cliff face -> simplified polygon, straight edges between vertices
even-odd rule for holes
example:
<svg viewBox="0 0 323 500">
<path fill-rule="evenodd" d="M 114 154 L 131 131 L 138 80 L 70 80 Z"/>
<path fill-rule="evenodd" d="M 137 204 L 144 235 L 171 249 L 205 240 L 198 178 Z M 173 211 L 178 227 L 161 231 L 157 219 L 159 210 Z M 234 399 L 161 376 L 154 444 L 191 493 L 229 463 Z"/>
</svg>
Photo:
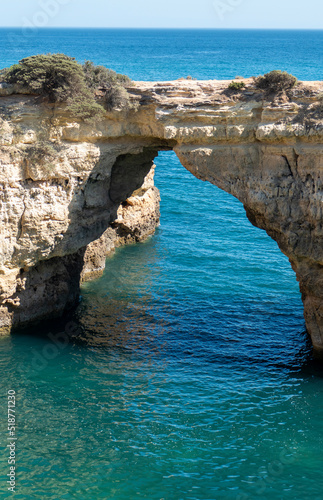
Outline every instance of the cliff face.
<svg viewBox="0 0 323 500">
<path fill-rule="evenodd" d="M 124 245 L 141 242 L 145 240 L 154 233 L 156 228 L 159 224 L 160 216 L 160 196 L 159 191 L 154 185 L 155 164 L 153 166 L 147 175 L 141 188 L 137 190 L 119 206 L 117 213 L 117 217 L 106 230 L 99 239 L 94 241 L 87 246 L 84 256 L 84 264 L 81 275 L 81 280 L 84 281 L 98 277 L 102 274 L 105 268 L 106 260 L 107 255 L 111 254 L 115 248 Z"/>
<path fill-rule="evenodd" d="M 0 87 L 0 212 L 1 219 L 0 292 L 0 325 L 3 330 L 37 319 L 59 314 L 77 300 L 80 276 L 101 270 L 105 252 L 112 246 L 126 240 L 137 241 L 152 231 L 158 221 L 158 195 L 152 186 L 149 173 L 153 167 L 153 161 L 159 150 L 174 149 L 182 164 L 197 177 L 215 184 L 238 198 L 244 205 L 250 221 L 267 232 L 289 258 L 300 284 L 304 304 L 306 324 L 317 353 L 323 353 L 323 242 L 322 215 L 323 193 L 323 116 L 318 97 L 323 88 L 321 82 L 301 84 L 287 95 L 269 96 L 253 88 L 251 81 L 247 81 L 247 88 L 240 95 L 227 91 L 228 82 L 177 81 L 157 83 L 136 83 L 131 90 L 132 98 L 140 103 L 137 111 L 108 113 L 104 120 L 93 125 L 74 121 L 62 106 L 54 108 L 33 95 L 17 94 L 17 89 Z M 142 232 L 138 227 L 138 220 L 142 220 Z"/>
</svg>

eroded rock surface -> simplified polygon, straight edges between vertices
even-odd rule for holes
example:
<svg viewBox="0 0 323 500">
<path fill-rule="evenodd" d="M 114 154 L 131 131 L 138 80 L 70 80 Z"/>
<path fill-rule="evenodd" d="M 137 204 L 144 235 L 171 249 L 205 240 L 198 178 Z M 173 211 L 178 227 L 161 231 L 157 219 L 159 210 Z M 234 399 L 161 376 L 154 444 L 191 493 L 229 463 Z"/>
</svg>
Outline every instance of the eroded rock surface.
<svg viewBox="0 0 323 500">
<path fill-rule="evenodd" d="M 86 249 L 84 256 L 84 266 L 81 275 L 82 282 L 102 275 L 106 264 L 106 257 L 112 253 L 118 247 L 135 243 L 142 242 L 154 233 L 156 228 L 159 224 L 160 216 L 160 196 L 159 191 L 154 184 L 154 178 L 155 164 L 146 177 L 141 188 L 133 192 L 131 196 L 121 203 L 117 212 L 117 217 L 99 239 L 89 244 Z"/>
<path fill-rule="evenodd" d="M 157 194 L 153 188 L 142 188 L 159 150 L 174 149 L 182 164 L 197 177 L 215 184 L 243 202 L 250 221 L 267 232 L 289 258 L 300 284 L 304 304 L 306 324 L 317 354 L 323 353 L 323 230 L 322 225 L 323 183 L 323 124 L 322 105 L 319 99 L 323 86 L 321 82 L 303 83 L 288 93 L 274 96 L 255 89 L 251 80 L 246 80 L 246 89 L 240 93 L 227 91 L 228 81 L 184 81 L 172 82 L 136 82 L 130 90 L 132 97 L 139 105 L 138 111 L 108 113 L 104 119 L 94 125 L 75 121 L 62 106 L 56 108 L 34 96 L 25 94 L 17 88 L 4 87 L 0 89 L 0 179 L 1 252 L 0 259 L 0 325 L 3 330 L 41 317 L 60 314 L 77 299 L 79 278 L 86 263 L 83 275 L 102 270 L 105 252 L 123 240 L 136 241 L 142 239 L 137 220 L 142 220 L 143 233 L 150 234 L 158 221 Z M 43 305 L 37 309 L 38 300 Z"/>
</svg>

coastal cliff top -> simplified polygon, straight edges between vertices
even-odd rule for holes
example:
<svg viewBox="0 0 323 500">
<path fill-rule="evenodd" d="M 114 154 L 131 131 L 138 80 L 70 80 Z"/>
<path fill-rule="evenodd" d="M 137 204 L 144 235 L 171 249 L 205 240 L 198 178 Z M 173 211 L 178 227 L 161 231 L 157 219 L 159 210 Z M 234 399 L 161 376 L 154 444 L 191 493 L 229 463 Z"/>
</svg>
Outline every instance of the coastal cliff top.
<svg viewBox="0 0 323 500">
<path fill-rule="evenodd" d="M 0 95 L 7 96 L 16 94 L 40 97 L 35 103 L 48 103 L 56 108 L 62 105 L 70 116 L 88 123 L 93 123 L 107 118 L 109 114 L 122 111 L 126 113 L 144 108 L 162 108 L 166 113 L 173 108 L 190 110 L 194 107 L 198 113 L 201 108 L 213 108 L 239 106 L 251 103 L 257 109 L 261 104 L 265 107 L 285 107 L 283 105 L 308 107 L 317 102 L 316 118 L 321 118 L 323 101 L 322 96 L 323 82 L 299 82 L 295 76 L 284 71 L 274 70 L 258 77 L 246 78 L 237 75 L 234 80 L 195 80 L 190 76 L 173 81 L 141 82 L 133 82 L 128 76 L 120 74 L 103 66 L 96 66 L 92 61 L 87 61 L 82 65 L 72 58 L 63 54 L 40 54 L 23 59 L 17 64 L 0 71 Z"/>
<path fill-rule="evenodd" d="M 182 79 L 166 81 L 133 81 L 127 88 L 129 93 L 133 96 L 141 96 L 144 100 L 148 98 L 153 101 L 162 103 L 168 100 L 175 103 L 181 100 L 190 101 L 194 104 L 202 99 L 204 104 L 221 103 L 230 101 L 260 99 L 266 97 L 272 100 L 286 95 L 291 99 L 296 99 L 303 98 L 311 100 L 316 99 L 323 91 L 323 81 L 299 81 L 297 85 L 286 92 L 282 91 L 274 95 L 257 88 L 253 78 L 238 79 L 232 80 L 202 80 L 186 79 Z M 16 94 L 29 95 L 34 93 L 27 88 L 14 84 L 9 84 L 4 82 L 0 82 L 0 97 L 10 96 Z M 240 91 L 235 91 L 228 88 L 232 81 L 237 82 L 243 82 L 246 86 Z"/>
<path fill-rule="evenodd" d="M 308 81 L 300 82 L 293 88 L 287 91 L 283 91 L 276 94 L 266 92 L 256 87 L 253 78 L 239 79 L 232 80 L 203 80 L 181 79 L 173 81 L 166 81 L 152 82 L 140 81 L 132 82 L 132 85 L 127 88 L 131 95 L 143 97 L 141 103 L 143 104 L 145 100 L 152 101 L 165 105 L 166 103 L 176 105 L 189 103 L 196 105 L 200 103 L 201 105 L 220 104 L 241 100 L 264 100 L 278 101 L 279 105 L 292 100 L 312 101 L 317 99 L 323 91 L 323 81 Z M 237 82 L 243 82 L 246 86 L 240 91 L 229 90 L 229 86 L 232 81 Z"/>
<path fill-rule="evenodd" d="M 21 141 L 25 144 L 35 143 L 43 135 L 42 127 L 47 127 L 49 143 L 64 141 L 77 142 L 95 142 L 118 137 L 121 141 L 125 137 L 140 137 L 146 141 L 164 140 L 168 145 L 197 143 L 207 145 L 218 143 L 223 144 L 229 143 L 234 144 L 258 141 L 275 144 L 284 143 L 293 143 L 301 141 L 315 143 L 323 139 L 323 82 L 299 82 L 293 88 L 274 92 L 257 88 L 253 78 L 248 79 L 234 79 L 236 83 L 243 82 L 244 87 L 236 90 L 229 88 L 232 80 L 203 80 L 182 79 L 173 81 L 153 82 L 132 82 L 127 84 L 126 91 L 130 106 L 124 109 L 118 105 L 113 109 L 108 109 L 98 118 L 90 123 L 78 116 L 63 102 L 54 103 L 16 84 L 0 83 L 0 94 L 3 98 L 0 104 L 0 122 L 4 135 L 0 140 L 0 144 L 9 145 Z M 104 95 L 105 89 L 96 90 L 96 97 L 100 98 L 100 92 Z M 32 132 L 33 139 L 29 137 L 31 129 L 37 129 L 37 134 Z"/>
</svg>

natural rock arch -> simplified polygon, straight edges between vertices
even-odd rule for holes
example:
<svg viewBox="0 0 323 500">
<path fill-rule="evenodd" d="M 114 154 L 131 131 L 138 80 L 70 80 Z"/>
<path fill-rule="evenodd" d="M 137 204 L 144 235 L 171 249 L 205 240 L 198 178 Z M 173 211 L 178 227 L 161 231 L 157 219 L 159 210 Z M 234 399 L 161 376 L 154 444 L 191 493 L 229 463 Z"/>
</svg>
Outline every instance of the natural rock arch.
<svg viewBox="0 0 323 500">
<path fill-rule="evenodd" d="M 227 82 L 181 82 L 141 83 L 134 86 L 132 96 L 140 102 L 139 111 L 128 113 L 113 112 L 107 115 L 106 119 L 94 126 L 76 122 L 61 109 L 56 109 L 54 120 L 51 105 L 37 103 L 32 96 L 8 95 L 0 99 L 2 110 L 2 142 L 1 167 L 2 205 L 1 214 L 3 218 L 0 293 L 0 322 L 3 329 L 50 315 L 57 315 L 77 300 L 79 279 L 86 245 L 98 238 L 116 218 L 118 206 L 140 187 L 160 149 L 174 149 L 183 166 L 200 179 L 209 181 L 237 198 L 243 203 L 250 221 L 256 226 L 267 231 L 290 261 L 299 282 L 304 305 L 306 325 L 317 355 L 323 352 L 323 283 L 322 217 L 323 189 L 322 120 L 314 114 L 320 84 L 308 84 L 280 102 L 268 98 L 254 90 L 235 96 L 226 92 Z M 45 130 L 46 144 L 54 144 L 56 153 L 44 153 L 38 162 L 30 160 L 29 152 L 36 148 Z"/>
</svg>

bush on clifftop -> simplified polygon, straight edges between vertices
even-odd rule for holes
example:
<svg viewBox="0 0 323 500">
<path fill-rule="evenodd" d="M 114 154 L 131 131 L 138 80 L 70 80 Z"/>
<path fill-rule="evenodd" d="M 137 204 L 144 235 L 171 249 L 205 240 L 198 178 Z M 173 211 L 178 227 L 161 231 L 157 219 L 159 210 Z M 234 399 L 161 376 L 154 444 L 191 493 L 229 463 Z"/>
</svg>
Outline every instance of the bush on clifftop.
<svg viewBox="0 0 323 500">
<path fill-rule="evenodd" d="M 256 77 L 254 80 L 257 88 L 266 90 L 270 92 L 277 92 L 281 91 L 288 90 L 294 87 L 298 81 L 296 77 L 284 71 L 284 72 L 279 70 L 275 70 L 268 73 L 263 76 Z"/>
<path fill-rule="evenodd" d="M 48 97 L 50 102 L 63 102 L 72 97 L 76 93 L 82 92 L 86 87 L 82 67 L 74 59 L 62 54 L 46 55 L 41 55 L 33 56 L 23 59 L 17 64 L 10 67 L 7 71 L 5 79 L 8 83 L 18 84 L 29 89 L 37 94 Z"/>
<path fill-rule="evenodd" d="M 246 87 L 244 86 L 246 86 L 244 82 L 237 82 L 233 81 L 229 84 L 228 88 L 231 90 L 238 91 L 240 91 Z"/>
<path fill-rule="evenodd" d="M 125 75 L 116 73 L 115 71 L 108 69 L 103 66 L 96 66 L 90 61 L 85 61 L 83 68 L 86 81 L 88 87 L 93 90 L 99 89 L 104 92 L 104 105 L 107 110 L 120 109 L 133 109 L 133 106 L 130 101 L 130 97 L 125 87 L 127 84 L 131 83 L 130 78 Z"/>
<path fill-rule="evenodd" d="M 83 70 L 85 77 L 86 82 L 88 87 L 94 90 L 101 87 L 106 88 L 116 84 L 123 85 L 129 84 L 132 82 L 128 76 L 121 74 L 119 74 L 112 70 L 100 65 L 96 65 L 91 61 L 85 61 L 83 66 Z"/>
<path fill-rule="evenodd" d="M 14 65 L 7 69 L 3 70 L 1 75 L 7 83 L 18 84 L 29 89 L 36 94 L 46 97 L 51 103 L 66 102 L 67 108 L 74 116 L 88 121 L 103 115 L 106 109 L 125 108 L 131 108 L 130 98 L 124 86 L 132 82 L 127 76 L 118 74 L 102 66 L 95 66 L 91 61 L 86 61 L 84 65 L 79 64 L 75 59 L 63 54 L 44 54 L 29 57 L 21 60 L 18 64 Z M 101 92 L 102 105 L 95 96 L 95 92 L 99 87 Z M 109 96 L 112 91 L 119 97 L 114 99 L 111 106 Z"/>
</svg>

